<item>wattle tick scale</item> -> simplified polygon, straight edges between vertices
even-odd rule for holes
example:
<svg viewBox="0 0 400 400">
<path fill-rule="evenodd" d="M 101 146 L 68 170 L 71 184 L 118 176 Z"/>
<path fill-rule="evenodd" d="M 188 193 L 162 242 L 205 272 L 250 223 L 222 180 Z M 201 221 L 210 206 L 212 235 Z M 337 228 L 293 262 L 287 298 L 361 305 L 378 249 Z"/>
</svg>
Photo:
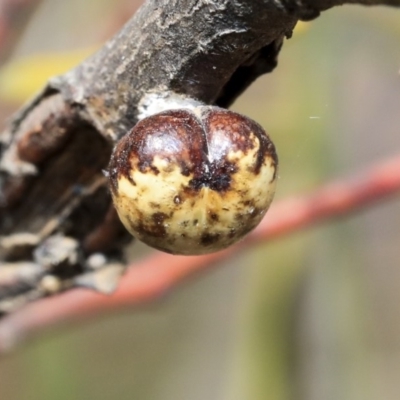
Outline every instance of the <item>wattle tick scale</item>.
<svg viewBox="0 0 400 400">
<path fill-rule="evenodd" d="M 273 143 L 260 125 L 248 118 L 234 112 L 211 106 L 201 106 L 190 109 L 177 109 L 162 112 L 143 119 L 116 144 L 109 166 L 109 179 L 114 205 L 122 222 L 130 233 L 150 246 L 169 253 L 191 255 L 209 253 L 223 249 L 235 243 L 257 226 L 267 211 L 275 193 L 278 160 Z"/>
</svg>

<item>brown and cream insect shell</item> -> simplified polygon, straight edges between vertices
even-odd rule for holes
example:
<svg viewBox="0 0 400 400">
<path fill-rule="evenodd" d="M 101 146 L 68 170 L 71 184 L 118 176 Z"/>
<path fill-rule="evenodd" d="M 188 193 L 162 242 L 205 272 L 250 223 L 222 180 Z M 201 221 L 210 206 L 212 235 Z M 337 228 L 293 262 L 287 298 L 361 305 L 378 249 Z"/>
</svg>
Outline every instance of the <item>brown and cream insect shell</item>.
<svg viewBox="0 0 400 400">
<path fill-rule="evenodd" d="M 192 109 L 169 110 L 143 119 L 116 145 L 109 166 L 109 178 L 114 204 L 122 222 L 133 235 L 150 246 L 169 253 L 190 255 L 214 252 L 232 245 L 257 226 L 265 214 L 274 196 L 278 161 L 274 145 L 261 127 L 255 122 L 239 114 L 215 107 L 202 106 Z"/>
</svg>

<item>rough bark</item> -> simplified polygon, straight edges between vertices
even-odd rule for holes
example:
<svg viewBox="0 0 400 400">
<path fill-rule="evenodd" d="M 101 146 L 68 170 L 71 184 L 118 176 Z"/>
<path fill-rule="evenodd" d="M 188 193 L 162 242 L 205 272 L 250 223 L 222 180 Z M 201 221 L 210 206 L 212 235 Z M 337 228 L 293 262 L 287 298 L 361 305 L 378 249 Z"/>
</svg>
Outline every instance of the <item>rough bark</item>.
<svg viewBox="0 0 400 400">
<path fill-rule="evenodd" d="M 322 0 L 297 1 L 287 0 L 149 0 L 112 40 L 93 56 L 65 75 L 52 79 L 39 95 L 18 113 L 0 137 L 0 304 L 0 313 L 12 310 L 25 302 L 79 285 L 106 291 L 112 290 L 124 268 L 120 262 L 123 247 L 129 240 L 112 207 L 104 175 L 113 146 L 118 139 L 132 128 L 139 118 L 152 108 L 154 99 L 175 95 L 225 107 L 229 106 L 257 77 L 274 69 L 284 39 L 290 37 L 297 20 L 316 18 L 321 12 L 344 1 Z M 400 0 L 362 0 L 356 2 L 364 5 L 383 4 L 400 6 Z"/>
</svg>

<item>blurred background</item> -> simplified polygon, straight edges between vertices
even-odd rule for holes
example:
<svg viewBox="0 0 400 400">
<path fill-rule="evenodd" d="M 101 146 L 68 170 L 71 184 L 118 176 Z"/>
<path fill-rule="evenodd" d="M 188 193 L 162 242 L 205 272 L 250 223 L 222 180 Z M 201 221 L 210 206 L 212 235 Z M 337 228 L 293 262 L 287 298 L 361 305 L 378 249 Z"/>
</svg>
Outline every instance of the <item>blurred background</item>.
<svg viewBox="0 0 400 400">
<path fill-rule="evenodd" d="M 400 196 L 345 219 L 339 219 L 251 249 L 211 271 L 188 282 L 157 303 L 130 309 L 46 331 L 0 360 L 0 400 L 126 399 L 155 400 L 362 400 L 399 400 L 400 394 Z M 265 127 L 275 141 L 280 159 L 280 176 L 277 199 L 308 192 L 325 182 L 359 170 L 400 152 L 400 9 L 346 6 L 326 12 L 314 22 L 300 25 L 293 38 L 285 43 L 276 72 L 259 79 L 234 105 L 233 109 L 252 117 Z M 18 44 L 0 69 L 0 124 L 52 75 L 65 71 L 94 51 L 124 23 L 139 5 L 140 1 L 124 0 L 42 0 L 30 15 L 17 21 Z M 133 257 L 150 252 L 145 246 L 136 245 L 131 252 Z"/>
</svg>

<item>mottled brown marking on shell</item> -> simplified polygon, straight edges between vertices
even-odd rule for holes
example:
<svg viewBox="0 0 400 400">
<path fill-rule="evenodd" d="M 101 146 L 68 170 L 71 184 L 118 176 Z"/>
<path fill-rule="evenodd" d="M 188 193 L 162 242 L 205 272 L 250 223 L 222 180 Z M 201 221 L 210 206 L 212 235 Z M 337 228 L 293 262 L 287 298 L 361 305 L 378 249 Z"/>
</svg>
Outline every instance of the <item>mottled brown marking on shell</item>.
<svg viewBox="0 0 400 400">
<path fill-rule="evenodd" d="M 220 163 L 204 161 L 207 166 L 204 170 L 203 174 L 199 175 L 192 179 L 189 183 L 191 188 L 195 189 L 197 191 L 204 187 L 208 187 L 212 190 L 219 192 L 226 192 L 230 187 L 232 176 L 238 169 L 235 163 L 226 160 Z"/>
<path fill-rule="evenodd" d="M 204 233 L 201 237 L 201 244 L 205 246 L 208 246 L 213 244 L 217 242 L 220 238 L 220 234 L 217 233 L 217 234 Z"/>
<path fill-rule="evenodd" d="M 150 222 L 143 219 L 133 220 L 130 218 L 128 218 L 129 224 L 132 230 L 138 233 L 138 238 L 152 237 L 161 238 L 165 237 L 167 233 L 165 227 L 157 216 Z M 162 214 L 161 212 L 156 214 Z M 154 213 L 153 216 L 154 218 Z"/>
<path fill-rule="evenodd" d="M 178 205 L 179 204 L 183 201 L 182 200 L 180 196 L 178 195 L 177 194 L 174 198 L 174 203 Z"/>
<path fill-rule="evenodd" d="M 212 157 L 214 152 L 216 155 L 223 154 L 227 155 L 228 151 L 241 151 L 245 154 L 257 145 L 251 137 L 251 133 L 253 129 L 253 121 L 234 112 L 220 109 L 211 109 L 205 113 L 203 120 L 203 126 L 207 136 L 207 141 L 209 144 L 209 151 Z M 225 146 L 225 144 L 218 141 L 213 141 L 213 135 L 220 135 L 229 141 L 229 147 Z M 214 148 L 210 148 L 211 142 Z"/>
<path fill-rule="evenodd" d="M 228 236 L 230 239 L 234 238 L 236 235 L 236 231 L 235 229 L 231 229 Z"/>
<path fill-rule="evenodd" d="M 156 225 L 162 225 L 165 220 L 168 219 L 168 215 L 164 213 L 160 212 L 159 212 L 152 214 L 152 219 Z"/>
<path fill-rule="evenodd" d="M 215 213 L 209 213 L 210 219 L 216 222 L 219 221 L 219 218 L 217 214 Z"/>
<path fill-rule="evenodd" d="M 209 109 L 205 114 L 203 121 L 204 131 L 207 132 L 207 143 L 215 143 L 216 148 L 209 149 L 210 153 L 222 154 L 226 151 L 241 151 L 244 155 L 250 150 L 254 149 L 255 146 L 259 146 L 256 163 L 253 171 L 258 174 L 267 157 L 271 157 L 275 168 L 278 161 L 275 147 L 269 137 L 261 126 L 253 120 L 231 111 L 220 109 Z M 230 146 L 222 148 L 219 141 L 212 140 L 212 135 L 223 133 L 225 138 L 230 140 Z M 226 161 L 226 156 L 224 157 L 218 157 L 221 161 L 215 168 L 223 169 Z M 258 139 L 259 143 L 255 143 L 251 136 L 252 133 Z"/>
<path fill-rule="evenodd" d="M 141 121 L 125 136 L 118 143 L 111 158 L 109 166 L 110 183 L 113 191 L 117 191 L 117 182 L 120 176 L 130 179 L 130 172 L 132 168 L 138 169 L 143 173 L 152 173 L 157 174 L 161 171 L 153 164 L 155 156 L 168 162 L 169 170 L 175 165 L 180 167 L 182 175 L 187 176 L 191 174 L 198 176 L 203 175 L 205 146 L 205 142 L 202 132 L 202 127 L 193 113 L 185 110 L 174 110 L 155 115 Z"/>
</svg>

